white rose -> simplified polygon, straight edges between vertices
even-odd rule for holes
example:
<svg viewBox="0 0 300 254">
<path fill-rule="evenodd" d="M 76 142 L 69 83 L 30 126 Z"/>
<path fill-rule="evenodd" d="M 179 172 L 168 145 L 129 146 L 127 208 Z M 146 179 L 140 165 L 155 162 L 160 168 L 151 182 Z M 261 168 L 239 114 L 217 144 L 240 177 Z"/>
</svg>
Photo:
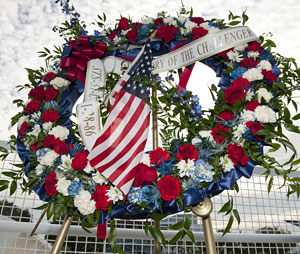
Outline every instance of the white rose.
<svg viewBox="0 0 300 254">
<path fill-rule="evenodd" d="M 55 136 L 55 138 L 60 138 L 61 141 L 65 140 L 65 138 L 66 140 L 69 134 L 69 130 L 65 127 L 61 126 L 57 126 L 53 128 L 49 131 L 49 134 L 51 134 Z"/>
<path fill-rule="evenodd" d="M 78 209 L 81 214 L 86 215 L 93 213 L 95 210 L 95 204 L 96 204 L 94 200 L 91 200 L 91 195 L 88 191 L 84 190 L 81 190 L 78 195 L 75 196 L 74 200 L 74 204 Z"/>
<path fill-rule="evenodd" d="M 40 164 L 35 167 L 36 173 L 37 175 L 41 175 L 42 174 L 44 170 L 44 166 Z"/>
<path fill-rule="evenodd" d="M 257 68 L 262 69 L 264 69 L 268 71 L 268 70 L 272 70 L 272 66 L 270 62 L 266 60 L 264 60 L 260 61 L 260 62 L 257 67 Z"/>
<path fill-rule="evenodd" d="M 249 110 L 244 110 L 241 115 L 240 119 L 242 123 L 245 123 L 250 121 L 254 121 L 255 119 L 254 112 Z"/>
<path fill-rule="evenodd" d="M 253 68 L 248 70 L 243 74 L 243 78 L 247 79 L 251 82 L 252 81 L 258 80 L 262 80 L 264 77 L 261 72 L 261 70 L 256 68 Z"/>
<path fill-rule="evenodd" d="M 255 111 L 254 112 L 255 117 L 259 122 L 268 123 L 276 122 L 276 114 L 272 109 L 268 107 L 263 105 L 264 106 L 260 106 L 256 107 Z"/>
<path fill-rule="evenodd" d="M 56 188 L 58 192 L 63 194 L 65 196 L 69 196 L 68 189 L 69 186 L 72 182 L 69 180 L 68 180 L 64 177 L 60 178 L 59 177 L 57 184 L 56 183 Z"/>
<path fill-rule="evenodd" d="M 262 97 L 268 104 L 270 101 L 273 97 L 272 93 L 268 92 L 266 88 L 261 88 L 256 92 L 258 95 L 258 100 L 260 104 L 262 101 Z"/>
<path fill-rule="evenodd" d="M 50 81 L 51 86 L 52 84 L 57 90 L 61 89 L 59 90 L 64 90 L 69 86 L 71 82 L 65 79 L 60 77 L 58 77 L 54 78 L 54 79 Z"/>
<path fill-rule="evenodd" d="M 48 151 L 45 155 L 41 157 L 39 162 L 43 165 L 48 166 L 53 166 L 55 161 L 58 157 L 59 155 L 53 150 L 49 150 L 51 151 Z"/>
</svg>

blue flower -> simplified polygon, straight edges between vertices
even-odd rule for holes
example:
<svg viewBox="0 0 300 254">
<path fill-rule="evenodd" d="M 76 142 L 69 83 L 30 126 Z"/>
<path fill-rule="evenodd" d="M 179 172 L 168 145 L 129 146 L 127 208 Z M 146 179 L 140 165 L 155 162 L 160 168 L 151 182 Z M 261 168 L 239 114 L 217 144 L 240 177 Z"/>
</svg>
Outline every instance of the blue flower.
<svg viewBox="0 0 300 254">
<path fill-rule="evenodd" d="M 216 174 L 212 171 L 213 167 L 209 164 L 204 161 L 205 160 L 199 159 L 195 164 L 195 168 L 191 170 L 189 170 L 189 173 L 193 181 L 194 181 L 199 184 L 200 184 L 203 182 L 211 182 L 213 179 L 213 175 Z"/>
<path fill-rule="evenodd" d="M 248 70 L 245 68 L 238 67 L 238 68 L 230 72 L 230 75 L 233 80 L 237 79 L 238 78 L 243 76 L 243 74 Z"/>
<path fill-rule="evenodd" d="M 147 187 L 139 188 L 141 187 L 132 187 L 130 190 L 129 194 L 127 198 L 128 201 L 134 204 L 140 205 L 143 201 L 148 201 L 148 198 L 147 193 L 150 193 L 150 189 Z"/>
<path fill-rule="evenodd" d="M 140 40 L 142 40 L 149 37 L 150 28 L 151 28 L 149 24 L 144 24 L 143 26 L 139 27 L 137 27 L 138 33 L 137 39 L 138 38 Z"/>
<path fill-rule="evenodd" d="M 59 106 L 57 102 L 55 101 L 48 101 L 47 103 L 46 101 L 43 107 L 43 111 L 52 110 L 58 110 L 59 108 Z"/>
<path fill-rule="evenodd" d="M 36 153 L 37 159 L 37 161 L 40 161 L 41 160 L 41 156 L 42 158 L 47 152 L 51 150 L 50 148 L 40 148 L 42 149 L 38 149 Z"/>
<path fill-rule="evenodd" d="M 75 181 L 71 181 L 73 182 L 69 185 L 68 190 L 69 193 L 72 198 L 76 198 L 75 197 L 80 191 L 83 187 L 83 183 L 80 181 L 79 181 L 73 180 Z"/>
</svg>

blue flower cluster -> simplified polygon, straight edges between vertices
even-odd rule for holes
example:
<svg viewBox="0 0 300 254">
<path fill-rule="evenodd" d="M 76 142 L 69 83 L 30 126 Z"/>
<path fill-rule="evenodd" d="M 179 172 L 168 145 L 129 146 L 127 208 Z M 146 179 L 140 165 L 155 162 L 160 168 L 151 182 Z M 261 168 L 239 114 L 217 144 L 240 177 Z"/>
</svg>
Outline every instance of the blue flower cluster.
<svg viewBox="0 0 300 254">
<path fill-rule="evenodd" d="M 190 175 L 193 180 L 194 181 L 199 184 L 203 182 L 210 182 L 213 180 L 213 176 L 214 174 L 212 171 L 213 167 L 209 164 L 204 161 L 205 160 L 200 159 L 195 163 L 195 167 L 194 169 L 189 171 Z"/>
<path fill-rule="evenodd" d="M 71 181 L 73 182 L 69 185 L 68 190 L 69 193 L 72 198 L 76 198 L 74 197 L 79 193 L 82 188 L 83 190 L 83 183 L 80 181 L 73 180 L 75 181 Z"/>
</svg>

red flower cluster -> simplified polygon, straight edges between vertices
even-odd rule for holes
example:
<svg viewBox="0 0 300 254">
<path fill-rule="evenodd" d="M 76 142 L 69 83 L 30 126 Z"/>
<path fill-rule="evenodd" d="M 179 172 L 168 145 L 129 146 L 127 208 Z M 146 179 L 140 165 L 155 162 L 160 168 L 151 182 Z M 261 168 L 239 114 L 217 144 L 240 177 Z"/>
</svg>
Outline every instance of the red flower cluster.
<svg viewBox="0 0 300 254">
<path fill-rule="evenodd" d="M 229 144 L 228 148 L 227 149 L 228 157 L 233 161 L 235 166 L 237 166 L 239 162 L 242 165 L 246 165 L 248 161 L 248 156 L 245 154 L 244 149 L 244 148 L 236 144 Z"/>
<path fill-rule="evenodd" d="M 113 41 L 115 37 L 115 35 L 116 37 L 118 33 L 116 32 L 118 31 L 115 31 L 113 32 L 107 36 L 111 41 Z"/>
<path fill-rule="evenodd" d="M 195 23 L 197 23 L 197 25 L 199 25 L 204 22 L 204 19 L 201 17 L 194 17 L 189 20 Z"/>
<path fill-rule="evenodd" d="M 174 199 L 178 196 L 180 196 L 181 188 L 180 182 L 178 178 L 173 177 L 169 175 L 167 175 L 165 176 L 157 182 L 157 187 L 160 191 L 162 199 L 166 201 L 170 201 Z"/>
<path fill-rule="evenodd" d="M 178 161 L 183 160 L 188 161 L 188 159 L 197 161 L 198 157 L 199 151 L 195 150 L 195 146 L 191 144 L 187 145 L 183 144 L 184 145 L 179 146 L 180 153 L 178 153 L 176 154 Z"/>
<path fill-rule="evenodd" d="M 230 48 L 230 49 L 220 52 L 219 55 L 223 58 L 228 60 L 229 59 L 227 55 L 228 52 L 233 51 L 233 48 Z"/>
<path fill-rule="evenodd" d="M 58 181 L 56 178 L 56 173 L 52 172 L 50 172 L 48 176 L 45 179 L 45 185 L 44 185 L 46 192 L 49 196 L 53 196 L 57 193 L 56 186 L 56 185 Z"/>
<path fill-rule="evenodd" d="M 264 69 L 263 68 L 262 73 L 264 77 L 264 79 L 268 80 L 271 84 L 272 83 L 277 81 L 277 75 L 272 72 L 271 70 L 268 71 Z"/>
<path fill-rule="evenodd" d="M 253 58 L 245 58 L 247 59 L 243 59 L 240 63 L 240 67 L 247 68 L 254 68 L 260 63 L 256 62 Z"/>
<path fill-rule="evenodd" d="M 229 104 L 235 104 L 238 100 L 241 101 L 243 97 L 244 99 L 246 96 L 246 90 L 241 86 L 243 85 L 234 84 L 236 85 L 231 86 L 226 89 L 224 93 L 225 97 L 225 101 Z"/>
<path fill-rule="evenodd" d="M 155 19 L 154 24 L 156 26 L 158 26 L 164 22 L 162 18 L 158 17 L 160 18 Z"/>
<path fill-rule="evenodd" d="M 37 112 L 39 110 L 40 106 L 38 101 L 37 100 L 33 100 L 29 102 L 25 107 L 26 110 L 24 111 L 29 114 L 33 112 Z"/>
<path fill-rule="evenodd" d="M 142 163 L 140 163 L 137 167 L 137 169 L 133 185 L 135 187 L 141 186 L 148 185 L 152 184 L 152 181 L 155 182 L 157 181 L 157 173 L 155 169 L 156 168 L 150 167 Z"/>
<path fill-rule="evenodd" d="M 55 99 L 58 94 L 58 93 L 57 89 L 56 91 L 54 87 L 48 87 L 45 91 L 45 102 L 51 101 Z"/>
<path fill-rule="evenodd" d="M 225 142 L 225 138 L 222 134 L 218 133 L 218 131 L 222 131 L 227 132 L 230 130 L 228 128 L 223 126 L 224 125 L 217 124 L 217 127 L 213 129 L 211 129 L 211 135 L 212 135 L 214 139 L 217 144 L 223 144 Z"/>
<path fill-rule="evenodd" d="M 73 169 L 76 170 L 83 170 L 87 165 L 88 161 L 87 156 L 88 156 L 88 152 L 84 150 L 84 151 L 76 153 L 74 159 L 73 157 L 72 162 L 71 164 Z"/>
<path fill-rule="evenodd" d="M 129 31 L 128 32 L 126 35 L 126 36 L 129 42 L 130 41 L 138 41 L 137 34 L 138 34 L 137 29 L 135 25 L 133 25 L 132 29 Z"/>
<path fill-rule="evenodd" d="M 59 119 L 60 116 L 59 115 L 55 110 L 47 110 L 49 111 L 45 111 L 42 116 L 43 121 L 46 122 L 54 122 L 58 119 Z"/>
<path fill-rule="evenodd" d="M 47 73 L 43 78 L 44 83 L 45 82 L 49 82 L 55 78 L 56 76 L 56 74 L 52 72 Z"/>
<path fill-rule="evenodd" d="M 231 83 L 235 86 L 236 85 L 241 86 L 246 89 L 251 87 L 251 84 L 248 79 L 247 79 L 240 77 L 236 79 Z"/>
<path fill-rule="evenodd" d="M 121 31 L 122 30 L 128 30 L 129 28 L 129 23 L 127 19 L 123 17 L 122 17 L 119 22 L 117 29 L 117 30 Z"/>
<path fill-rule="evenodd" d="M 260 44 L 257 42 L 256 41 L 252 42 L 252 43 L 248 45 L 247 49 L 248 53 L 250 51 L 254 51 L 254 52 L 256 51 L 260 53 L 258 54 L 262 54 L 262 48 Z"/>
<path fill-rule="evenodd" d="M 56 143 L 54 147 L 54 151 L 58 154 L 60 155 L 69 154 L 71 149 L 73 149 L 73 145 L 71 143 L 67 143 L 62 141 L 61 142 L 59 138 L 58 140 L 60 141 Z"/>
<path fill-rule="evenodd" d="M 231 111 L 227 110 L 224 111 L 217 116 L 217 120 L 218 122 L 232 120 L 234 119 L 234 115 Z"/>
<path fill-rule="evenodd" d="M 250 101 L 246 106 L 246 110 L 253 111 L 255 110 L 257 106 L 261 106 L 261 104 L 256 100 L 252 101 Z"/>
<path fill-rule="evenodd" d="M 23 138 L 25 134 L 28 129 L 28 125 L 29 126 L 27 122 L 23 122 L 18 131 L 19 136 L 20 134 L 21 140 Z"/>
<path fill-rule="evenodd" d="M 42 101 L 43 100 L 45 95 L 44 86 L 38 86 L 30 90 L 29 95 L 28 93 L 28 97 L 32 97 L 38 100 L 38 101 Z"/>
<path fill-rule="evenodd" d="M 167 161 L 169 159 L 170 155 L 167 151 L 168 150 L 163 150 L 163 149 L 159 147 L 155 150 L 153 151 L 149 154 L 150 160 L 150 162 L 153 166 L 154 164 L 159 165 L 163 164 L 162 163 L 162 161 Z"/>
<path fill-rule="evenodd" d="M 192 39 L 195 40 L 204 36 L 207 34 L 208 34 L 208 30 L 207 30 L 202 27 L 196 27 L 192 29 L 193 36 Z"/>
<path fill-rule="evenodd" d="M 106 196 L 107 190 L 109 190 L 109 187 L 105 185 L 97 185 L 96 188 L 95 192 L 92 195 L 92 197 L 96 203 L 95 208 L 96 206 L 96 210 L 102 209 L 101 210 L 105 211 L 107 210 L 109 205 L 113 203 L 112 202 L 110 199 L 108 202 L 108 196 Z"/>
<path fill-rule="evenodd" d="M 166 43 L 170 43 L 172 39 L 174 39 L 178 30 L 175 26 L 171 25 L 163 25 L 159 27 L 157 31 L 157 36 L 159 39 L 163 39 Z"/>
<path fill-rule="evenodd" d="M 247 122 L 246 125 L 251 131 L 252 134 L 256 139 L 260 141 L 264 141 L 265 139 L 265 135 L 256 135 L 254 136 L 254 134 L 260 130 L 264 129 L 263 125 L 262 124 L 258 122 L 250 121 L 251 122 Z"/>
</svg>

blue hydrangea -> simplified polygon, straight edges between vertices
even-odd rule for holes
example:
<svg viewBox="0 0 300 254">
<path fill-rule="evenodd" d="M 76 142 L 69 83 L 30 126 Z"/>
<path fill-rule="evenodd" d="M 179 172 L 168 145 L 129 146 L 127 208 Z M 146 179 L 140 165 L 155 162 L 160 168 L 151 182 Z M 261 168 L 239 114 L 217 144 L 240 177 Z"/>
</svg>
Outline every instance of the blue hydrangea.
<svg viewBox="0 0 300 254">
<path fill-rule="evenodd" d="M 76 198 L 75 197 L 80 191 L 83 187 L 83 183 L 81 181 L 73 180 L 75 181 L 71 181 L 73 182 L 69 185 L 68 190 L 69 193 L 72 198 Z"/>
<path fill-rule="evenodd" d="M 238 68 L 230 72 L 230 77 L 234 80 L 238 78 L 243 76 L 243 75 L 247 70 L 246 68 L 238 67 Z"/>
<path fill-rule="evenodd" d="M 199 184 L 203 182 L 211 182 L 213 179 L 214 172 L 212 171 L 213 167 L 209 164 L 204 161 L 205 160 L 199 159 L 195 164 L 195 168 L 191 170 L 189 170 L 189 173 L 193 181 Z"/>
<path fill-rule="evenodd" d="M 136 187 L 132 187 L 127 198 L 128 201 L 134 204 L 140 205 L 143 201 L 149 201 L 147 200 L 147 196 L 148 190 L 150 188 L 143 187 L 145 188 Z"/>
<path fill-rule="evenodd" d="M 38 149 L 36 153 L 37 157 L 37 161 L 40 161 L 41 160 L 41 156 L 42 158 L 47 152 L 51 150 L 50 148 L 40 148 L 42 149 Z"/>
<path fill-rule="evenodd" d="M 55 101 L 49 101 L 44 104 L 43 109 L 44 111 L 51 110 L 55 110 L 59 109 L 59 106 L 57 102 Z"/>
<path fill-rule="evenodd" d="M 137 27 L 138 33 L 137 39 L 138 38 L 140 40 L 141 40 L 145 39 L 149 37 L 149 33 L 151 28 L 149 24 L 144 24 L 143 26 L 139 27 Z"/>
</svg>

